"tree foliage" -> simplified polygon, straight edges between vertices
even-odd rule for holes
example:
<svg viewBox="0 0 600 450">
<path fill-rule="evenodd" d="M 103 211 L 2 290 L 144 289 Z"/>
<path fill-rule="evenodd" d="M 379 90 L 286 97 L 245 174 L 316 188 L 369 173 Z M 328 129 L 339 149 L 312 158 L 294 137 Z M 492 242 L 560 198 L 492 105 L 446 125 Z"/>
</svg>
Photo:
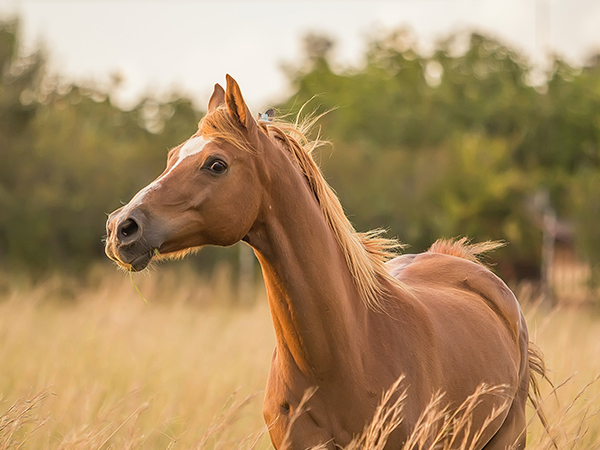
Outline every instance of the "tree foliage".
<svg viewBox="0 0 600 450">
<path fill-rule="evenodd" d="M 38 53 L 26 57 L 18 56 L 17 23 L 0 24 L 0 64 L 3 68 L 0 89 L 0 256 L 4 263 L 44 270 L 55 268 L 78 269 L 103 256 L 102 238 L 107 214 L 119 206 L 118 201 L 126 202 L 142 186 L 148 183 L 163 170 L 168 149 L 194 132 L 201 114 L 192 107 L 191 101 L 174 96 L 171 101 L 161 102 L 154 99 L 143 99 L 133 110 L 125 111 L 114 105 L 110 94 L 91 87 L 80 86 L 43 75 L 43 56 Z"/>
<path fill-rule="evenodd" d="M 600 259 L 599 205 L 600 185 L 600 58 L 592 59 L 586 67 L 573 67 L 557 58 L 544 81 L 519 53 L 494 39 L 478 34 L 457 34 L 439 43 L 427 57 L 416 51 L 415 41 L 406 31 L 400 30 L 370 41 L 361 66 L 332 70 L 333 41 L 320 35 L 308 36 L 305 62 L 287 71 L 295 92 L 280 108 L 296 113 L 309 100 L 308 110 L 330 111 L 321 121 L 322 132 L 336 145 L 321 155 L 324 170 L 358 229 L 383 227 L 420 252 L 438 238 L 467 235 L 476 240 L 502 239 L 511 244 L 494 258 L 500 259 L 499 270 L 510 279 L 537 275 L 541 242 L 540 219 L 534 198 L 547 191 L 560 218 L 573 223 L 582 254 L 596 265 Z M 20 54 L 17 22 L 0 23 L 0 263 L 41 270 L 53 268 L 85 268 L 90 262 L 103 257 L 101 237 L 107 215 L 163 170 L 167 149 L 194 133 L 200 114 L 190 100 L 175 94 L 168 101 L 146 98 L 129 111 L 113 104 L 114 91 L 104 92 L 92 86 L 77 85 L 45 74 L 43 53 Z"/>
<path fill-rule="evenodd" d="M 330 110 L 323 122 L 323 130 L 334 144 L 333 152 L 323 155 L 324 169 L 359 229 L 384 227 L 420 252 L 440 236 L 449 237 L 467 235 L 476 240 L 501 239 L 511 244 L 500 253 L 500 271 L 509 278 L 531 277 L 538 275 L 541 246 L 541 212 L 532 206 L 540 192 L 549 192 L 552 204 L 561 219 L 577 224 L 576 237 L 583 253 L 594 262 L 600 260 L 597 202 L 600 173 L 600 66 L 597 59 L 584 68 L 572 67 L 560 59 L 555 60 L 546 82 L 534 84 L 536 72 L 518 53 L 494 39 L 478 34 L 457 34 L 438 44 L 430 56 L 419 55 L 409 33 L 400 30 L 371 42 L 362 66 L 333 71 L 327 53 L 307 50 L 307 63 L 290 73 L 296 92 L 283 108 L 295 110 L 309 100 L 322 111 Z M 312 37 L 307 46 L 319 40 Z"/>
</svg>

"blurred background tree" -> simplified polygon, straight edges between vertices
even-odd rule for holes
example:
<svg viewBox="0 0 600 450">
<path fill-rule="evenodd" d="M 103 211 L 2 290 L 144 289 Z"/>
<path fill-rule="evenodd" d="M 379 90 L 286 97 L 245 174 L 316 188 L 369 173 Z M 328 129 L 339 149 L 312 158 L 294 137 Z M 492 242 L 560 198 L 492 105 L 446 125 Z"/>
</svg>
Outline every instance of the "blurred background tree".
<svg viewBox="0 0 600 450">
<path fill-rule="evenodd" d="M 322 158 L 324 170 L 359 230 L 383 226 L 412 246 L 411 251 L 423 251 L 438 237 L 471 236 L 474 240 L 503 239 L 510 244 L 494 257 L 503 276 L 513 280 L 539 277 L 542 240 L 542 212 L 532 208 L 533 199 L 541 192 L 550 192 L 550 202 L 561 220 L 579 224 L 575 237 L 582 253 L 595 264 L 600 257 L 597 205 L 598 186 L 591 181 L 600 179 L 599 156 L 600 104 L 598 100 L 600 73 L 597 58 L 584 68 L 575 68 L 556 58 L 546 81 L 534 83 L 535 71 L 522 56 L 494 39 L 478 34 L 457 34 L 440 43 L 430 57 L 417 54 L 414 40 L 407 31 L 399 30 L 371 42 L 362 66 L 333 71 L 318 39 L 313 36 L 306 40 L 308 63 L 289 71 L 296 92 L 283 107 L 295 110 L 309 100 L 321 111 L 330 111 L 322 121 L 324 131 L 336 149 Z"/>
<path fill-rule="evenodd" d="M 18 22 L 0 23 L 0 64 L 3 68 L 0 89 L 0 257 L 5 265 L 37 271 L 84 268 L 102 256 L 103 246 L 101 241 L 106 214 L 130 199 L 133 194 L 163 170 L 168 149 L 194 132 L 201 114 L 193 108 L 191 101 L 174 94 L 171 100 L 164 102 L 149 98 L 141 100 L 139 104 L 129 111 L 122 110 L 111 102 L 111 92 L 101 92 L 92 86 L 79 86 L 58 78 L 44 75 L 44 58 L 41 52 L 25 56 L 18 54 Z"/>
<path fill-rule="evenodd" d="M 323 35 L 306 36 L 306 61 L 287 70 L 294 94 L 279 108 L 296 114 L 307 101 L 307 110 L 330 111 L 320 122 L 325 137 L 334 142 L 334 150 L 324 150 L 320 156 L 324 172 L 340 196 L 348 214 L 359 230 L 383 226 L 417 252 L 426 249 L 436 238 L 468 235 L 475 240 L 503 239 L 511 244 L 494 256 L 501 274 L 511 280 L 539 277 L 542 236 L 540 211 L 533 206 L 540 192 L 546 192 L 560 220 L 573 225 L 580 254 L 597 267 L 600 261 L 599 202 L 600 186 L 600 58 L 593 58 L 586 67 L 573 67 L 556 57 L 551 71 L 542 78 L 518 52 L 491 38 L 476 33 L 454 35 L 439 43 L 429 55 L 418 54 L 414 38 L 407 31 L 399 30 L 371 40 L 361 65 L 333 70 L 331 60 L 335 42 Z M 163 171 L 167 150 L 193 134 L 201 114 L 190 100 L 174 92 L 169 99 L 144 98 L 131 110 L 123 110 L 113 102 L 119 79 L 107 93 L 92 85 L 79 85 L 45 74 L 42 50 L 25 56 L 19 52 L 18 21 L 0 23 L 0 265 L 42 272 L 50 270 L 83 270 L 102 258 L 105 216 Z M 211 260 L 218 256 L 209 253 L 200 259 Z"/>
<path fill-rule="evenodd" d="M 35 91 L 40 82 L 43 59 L 39 52 L 26 57 L 19 54 L 18 31 L 18 21 L 12 21 L 4 23 L 0 22 L 0 212 L 0 253 L 6 260 L 12 252 L 12 231 L 14 221 L 20 219 L 19 215 L 18 192 L 23 179 L 34 163 L 31 157 L 31 124 L 34 119 L 38 104 L 34 101 Z"/>
</svg>

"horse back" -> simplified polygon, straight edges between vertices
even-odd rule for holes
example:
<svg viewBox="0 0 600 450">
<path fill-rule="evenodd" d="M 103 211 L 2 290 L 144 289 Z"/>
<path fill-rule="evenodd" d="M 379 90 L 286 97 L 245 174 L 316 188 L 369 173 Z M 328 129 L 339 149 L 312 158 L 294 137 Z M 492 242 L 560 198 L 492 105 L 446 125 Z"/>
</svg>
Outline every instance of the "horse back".
<svg viewBox="0 0 600 450">
<path fill-rule="evenodd" d="M 502 280 L 483 265 L 460 257 L 441 253 L 426 252 L 421 254 L 411 255 L 403 255 L 392 260 L 387 263 L 391 274 L 409 288 L 419 300 L 431 305 L 437 303 L 452 302 L 457 296 L 477 298 L 469 306 L 473 308 L 487 307 L 501 320 L 517 343 L 523 327 L 522 314 L 518 301 L 513 293 Z M 460 306 L 449 304 L 450 308 Z"/>
</svg>

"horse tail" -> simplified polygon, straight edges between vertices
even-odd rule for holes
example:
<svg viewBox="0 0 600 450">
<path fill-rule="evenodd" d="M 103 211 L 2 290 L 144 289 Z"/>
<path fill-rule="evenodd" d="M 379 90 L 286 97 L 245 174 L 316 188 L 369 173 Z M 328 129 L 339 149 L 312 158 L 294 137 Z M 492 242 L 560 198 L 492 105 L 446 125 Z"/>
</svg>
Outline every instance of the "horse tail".
<svg viewBox="0 0 600 450">
<path fill-rule="evenodd" d="M 549 424 L 542 405 L 542 397 L 540 391 L 540 381 L 544 380 L 554 388 L 553 383 L 549 380 L 542 352 L 535 344 L 529 341 L 528 352 L 529 382 L 529 387 L 528 398 L 532 405 L 546 432 L 550 438 L 555 449 L 559 448 L 550 430 Z"/>
</svg>

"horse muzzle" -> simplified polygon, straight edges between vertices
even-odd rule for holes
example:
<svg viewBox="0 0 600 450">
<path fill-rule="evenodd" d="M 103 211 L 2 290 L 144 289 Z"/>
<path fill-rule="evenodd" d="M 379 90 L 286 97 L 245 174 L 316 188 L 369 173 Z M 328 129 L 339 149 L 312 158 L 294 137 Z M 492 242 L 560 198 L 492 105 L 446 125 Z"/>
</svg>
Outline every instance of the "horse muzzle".
<svg viewBox="0 0 600 450">
<path fill-rule="evenodd" d="M 123 269 L 134 271 L 140 271 L 146 268 L 151 261 L 156 251 L 160 246 L 161 242 L 156 232 L 151 232 L 150 227 L 146 226 L 148 221 L 144 214 L 138 209 L 130 210 L 122 208 L 110 214 L 106 224 L 107 236 L 105 251 L 108 257 L 119 264 Z"/>
</svg>

